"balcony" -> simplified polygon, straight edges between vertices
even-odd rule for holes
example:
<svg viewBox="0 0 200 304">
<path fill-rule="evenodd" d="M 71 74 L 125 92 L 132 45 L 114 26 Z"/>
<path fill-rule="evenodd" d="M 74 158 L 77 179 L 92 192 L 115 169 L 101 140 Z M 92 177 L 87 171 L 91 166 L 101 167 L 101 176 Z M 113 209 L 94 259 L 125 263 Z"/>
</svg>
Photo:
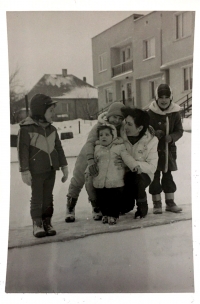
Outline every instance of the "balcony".
<svg viewBox="0 0 200 304">
<path fill-rule="evenodd" d="M 113 67 L 112 68 L 112 77 L 114 77 L 118 75 L 122 74 L 129 71 L 133 71 L 133 60 L 129 60 L 129 61 L 124 62 L 117 65 Z"/>
</svg>

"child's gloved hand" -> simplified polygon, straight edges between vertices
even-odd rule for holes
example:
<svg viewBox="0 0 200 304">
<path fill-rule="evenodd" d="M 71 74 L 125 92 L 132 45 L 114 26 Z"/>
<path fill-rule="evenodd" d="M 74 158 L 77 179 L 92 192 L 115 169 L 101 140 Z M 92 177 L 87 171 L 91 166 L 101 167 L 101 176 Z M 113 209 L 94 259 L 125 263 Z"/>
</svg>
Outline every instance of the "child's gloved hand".
<svg viewBox="0 0 200 304">
<path fill-rule="evenodd" d="M 95 176 L 97 176 L 99 172 L 98 169 L 98 168 L 94 160 L 95 159 L 92 159 L 88 160 L 88 167 L 90 175 L 94 177 Z"/>
<path fill-rule="evenodd" d="M 137 166 L 133 169 L 133 172 L 137 172 L 137 174 L 141 174 L 142 172 L 141 167 L 139 165 Z"/>
<path fill-rule="evenodd" d="M 172 142 L 172 137 L 170 135 L 166 135 L 165 138 L 165 142 L 168 143 Z"/>
<path fill-rule="evenodd" d="M 138 217 L 143 218 L 147 215 L 148 211 L 148 206 L 147 202 L 137 202 L 137 211 L 135 213 L 135 219 Z"/>
<path fill-rule="evenodd" d="M 155 133 L 155 135 L 158 139 L 159 140 L 165 135 L 164 131 L 160 130 L 156 130 Z"/>
<path fill-rule="evenodd" d="M 21 175 L 23 182 L 29 186 L 31 186 L 32 177 L 30 172 L 28 169 L 27 171 L 21 172 Z"/>
<path fill-rule="evenodd" d="M 63 178 L 62 176 L 61 180 L 63 183 L 66 182 L 67 178 L 68 180 L 68 166 L 63 166 L 65 167 L 61 167 L 61 169 L 63 173 Z"/>
<path fill-rule="evenodd" d="M 115 160 L 114 161 L 114 165 L 118 167 L 119 169 L 123 168 L 127 167 L 126 166 L 123 161 L 121 157 L 122 156 L 116 156 Z"/>
</svg>

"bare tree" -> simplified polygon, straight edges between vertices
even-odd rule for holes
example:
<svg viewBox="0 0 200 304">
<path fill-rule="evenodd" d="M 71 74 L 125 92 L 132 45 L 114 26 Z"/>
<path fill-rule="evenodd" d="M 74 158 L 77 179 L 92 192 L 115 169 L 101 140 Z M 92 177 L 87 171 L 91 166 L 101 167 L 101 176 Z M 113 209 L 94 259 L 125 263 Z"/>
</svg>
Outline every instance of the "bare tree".
<svg viewBox="0 0 200 304">
<path fill-rule="evenodd" d="M 18 67 L 13 71 L 15 72 L 10 73 L 9 79 L 10 97 L 10 119 L 11 123 L 15 123 L 15 112 L 21 108 L 22 108 L 23 104 L 20 100 L 21 99 L 25 96 L 26 93 L 24 87 L 21 83 L 19 78 L 19 74 L 20 68 Z"/>
</svg>

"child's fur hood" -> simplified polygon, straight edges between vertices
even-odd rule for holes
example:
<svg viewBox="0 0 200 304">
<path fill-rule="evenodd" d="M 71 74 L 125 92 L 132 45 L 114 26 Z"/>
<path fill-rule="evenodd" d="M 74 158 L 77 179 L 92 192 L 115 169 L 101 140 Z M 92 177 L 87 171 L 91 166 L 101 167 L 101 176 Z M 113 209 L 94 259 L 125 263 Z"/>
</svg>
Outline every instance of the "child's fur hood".
<svg viewBox="0 0 200 304">
<path fill-rule="evenodd" d="M 105 121 L 103 124 L 101 121 L 101 126 L 110 126 L 108 127 L 112 128 L 113 140 L 109 146 L 107 147 L 109 147 L 114 144 L 121 144 L 123 143 L 123 139 L 119 137 L 117 137 L 117 133 L 116 129 L 114 125 L 110 124 L 109 123 Z M 98 145 L 100 145 L 100 143 L 98 139 L 95 144 Z"/>
<path fill-rule="evenodd" d="M 163 111 L 159 108 L 156 101 L 154 101 L 150 104 L 149 109 L 150 110 L 155 113 L 160 115 L 164 115 L 174 112 L 179 112 L 181 109 L 181 107 L 177 104 L 173 102 L 171 102 L 171 103 L 168 109 L 167 109 Z"/>
</svg>

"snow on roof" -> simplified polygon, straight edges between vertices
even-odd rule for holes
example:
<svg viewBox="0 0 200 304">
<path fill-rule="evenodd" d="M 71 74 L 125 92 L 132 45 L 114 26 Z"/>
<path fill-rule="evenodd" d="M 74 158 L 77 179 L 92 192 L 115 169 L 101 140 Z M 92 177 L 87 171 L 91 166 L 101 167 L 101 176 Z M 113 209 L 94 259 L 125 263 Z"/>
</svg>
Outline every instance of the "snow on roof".
<svg viewBox="0 0 200 304">
<path fill-rule="evenodd" d="M 73 83 L 73 78 L 69 76 L 65 77 L 64 77 L 61 75 L 49 74 L 51 75 L 44 75 L 46 76 L 45 79 L 45 83 L 46 85 L 50 85 L 60 87 L 64 85 L 70 85 L 70 87 Z"/>
<path fill-rule="evenodd" d="M 65 93 L 64 92 L 62 96 L 54 96 L 54 98 L 63 99 L 68 99 L 75 98 L 79 99 L 84 98 L 98 98 L 98 92 L 96 88 L 95 88 L 84 86 L 80 87 L 78 87 L 72 88 L 72 90 Z"/>
</svg>

